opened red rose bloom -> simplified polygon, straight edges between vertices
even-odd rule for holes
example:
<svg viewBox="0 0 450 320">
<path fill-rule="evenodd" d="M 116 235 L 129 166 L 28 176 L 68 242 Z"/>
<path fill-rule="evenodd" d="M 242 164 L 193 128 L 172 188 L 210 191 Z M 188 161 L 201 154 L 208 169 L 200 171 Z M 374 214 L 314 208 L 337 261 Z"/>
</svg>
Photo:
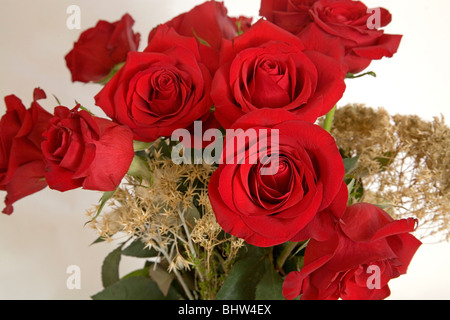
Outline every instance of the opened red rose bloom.
<svg viewBox="0 0 450 320">
<path fill-rule="evenodd" d="M 250 244 L 263 247 L 277 245 L 306 234 L 304 230 L 308 225 L 308 234 L 317 234 L 310 227 L 329 230 L 328 221 L 338 218 L 342 213 L 337 208 L 345 209 L 348 194 L 340 192 L 343 185 L 344 168 L 342 159 L 332 136 L 320 127 L 300 119 L 288 111 L 276 109 L 261 109 L 243 116 L 228 130 L 223 149 L 222 162 L 212 176 L 208 188 L 209 198 L 218 222 L 226 232 L 243 239 Z M 336 218 L 323 218 L 315 220 L 316 215 L 322 211 L 326 214 L 335 214 Z M 324 212 L 330 207 L 334 207 L 328 212 Z"/>
<path fill-rule="evenodd" d="M 96 117 L 84 110 L 79 110 L 78 106 L 71 110 L 63 106 L 55 107 L 54 116 L 51 120 L 48 128 L 43 134 L 42 151 L 44 156 L 46 167 L 45 177 L 50 188 L 63 192 L 80 187 L 87 190 L 112 191 L 116 189 L 129 169 L 134 156 L 132 133 L 129 128 L 117 124 L 107 119 Z"/>
<path fill-rule="evenodd" d="M 386 57 L 391 57 L 397 52 L 402 36 L 398 35 L 385 34 L 381 28 L 387 26 L 391 21 L 391 15 L 385 8 L 376 8 L 370 11 L 365 4 L 359 1 L 347 0 L 262 0 L 260 14 L 279 26 L 288 31 L 300 36 L 303 32 L 307 32 L 308 27 L 312 24 L 320 27 L 322 31 L 339 39 L 345 48 L 345 61 L 348 67 L 348 73 L 359 73 L 368 67 L 372 60 L 376 60 Z"/>
<path fill-rule="evenodd" d="M 133 131 L 135 140 L 151 142 L 163 136 L 169 138 L 174 130 L 191 126 L 195 120 L 203 120 L 208 118 L 212 104 L 210 97 L 211 76 L 207 68 L 201 63 L 196 40 L 192 38 L 180 36 L 175 30 L 165 26 L 161 26 L 157 30 L 152 40 L 144 52 L 131 52 L 124 66 L 120 70 L 95 97 L 97 105 L 101 107 L 106 114 L 115 121 L 128 126 Z"/>
<path fill-rule="evenodd" d="M 0 119 L 0 189 L 7 192 L 5 200 L 6 207 L 4 208 L 3 213 L 8 214 L 12 214 L 13 210 L 13 203 L 46 187 L 44 162 L 41 150 L 42 133 L 47 128 L 48 122 L 52 116 L 39 105 L 38 100 L 46 98 L 45 92 L 40 89 L 34 89 L 34 98 L 30 108 L 26 109 L 21 100 L 13 94 L 4 98 L 7 110 L 5 115 Z"/>
<path fill-rule="evenodd" d="M 374 300 L 383 299 L 390 296 L 389 281 L 405 273 L 415 253 L 422 243 L 409 233 L 414 231 L 416 226 L 416 219 L 393 220 L 387 213 L 375 205 L 364 203 L 359 203 L 348 207 L 341 219 L 334 235 L 323 241 L 310 240 L 306 249 L 303 267 L 300 272 L 292 272 L 287 276 L 283 285 L 283 294 L 288 299 L 293 299 L 299 296 L 303 300 L 341 299 L 346 300 Z"/>
<path fill-rule="evenodd" d="M 138 50 L 140 39 L 139 33 L 134 33 L 132 29 L 134 21 L 129 14 L 125 14 L 119 21 L 112 23 L 102 20 L 99 21 L 96 26 L 83 32 L 75 43 L 73 48 L 65 57 L 66 63 L 72 75 L 72 81 L 89 82 L 99 82 L 107 77 L 115 66 L 125 61 L 127 56 L 128 52 Z"/>
<path fill-rule="evenodd" d="M 317 118 L 329 112 L 343 95 L 345 88 L 345 71 L 342 67 L 338 46 L 333 50 L 329 49 L 330 43 L 326 36 L 313 39 L 308 37 L 309 42 L 303 41 L 297 37 L 269 22 L 260 20 L 246 32 L 232 41 L 224 41 L 221 54 L 221 66 L 214 76 L 211 95 L 215 106 L 217 120 L 227 129 L 240 117 L 252 111 L 264 108 L 281 109 L 292 112 L 306 121 L 314 122 Z"/>
</svg>

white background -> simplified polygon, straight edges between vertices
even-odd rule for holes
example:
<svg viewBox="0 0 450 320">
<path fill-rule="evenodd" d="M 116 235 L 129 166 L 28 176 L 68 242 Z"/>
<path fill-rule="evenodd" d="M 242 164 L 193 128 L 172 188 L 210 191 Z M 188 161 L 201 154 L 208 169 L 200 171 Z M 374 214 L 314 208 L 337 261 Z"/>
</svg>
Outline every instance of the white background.
<svg viewBox="0 0 450 320">
<path fill-rule="evenodd" d="M 84 1 L 50 0 L 0 0 L 0 97 L 15 93 L 29 107 L 33 89 L 38 86 L 44 89 L 49 97 L 42 105 L 51 112 L 56 104 L 51 94 L 56 95 L 64 106 L 73 107 L 75 99 L 101 116 L 100 109 L 95 107 L 93 98 L 100 88 L 96 85 L 72 84 L 63 59 L 83 30 L 95 25 L 98 19 L 116 21 L 127 11 L 136 21 L 134 29 L 142 34 L 141 49 L 145 46 L 148 33 L 153 27 L 203 2 L 202 0 L 108 0 Z M 88 220 L 84 212 L 98 201 L 100 193 L 78 190 L 61 193 L 47 189 L 16 202 L 13 216 L 0 215 L 0 299 L 86 299 L 101 290 L 100 270 L 103 258 L 116 247 L 111 244 L 88 245 L 98 237 L 96 233 L 83 224 Z M 450 97 L 450 38 L 448 23 L 449 1 L 445 0 L 369 0 L 365 0 L 368 7 L 386 7 L 393 15 L 393 22 L 385 29 L 389 33 L 404 34 L 399 52 L 392 58 L 374 62 L 369 68 L 378 74 L 377 78 L 369 77 L 348 81 L 348 87 L 340 105 L 350 102 L 364 103 L 374 107 L 383 106 L 391 113 L 416 114 L 428 120 L 441 114 L 445 115 L 448 125 L 450 117 L 449 105 Z M 450 299 L 450 245 L 446 243 L 422 245 L 414 258 L 407 274 L 390 282 L 392 294 L 390 299 Z M 259 0 L 224 0 L 230 15 L 258 16 Z M 66 27 L 67 7 L 75 3 L 81 7 L 81 30 L 70 30 Z M 81 269 L 81 290 L 69 290 L 66 285 L 67 276 L 66 270 L 69 265 L 78 265 Z M 121 265 L 122 275 L 142 266 L 142 262 L 130 258 Z M 4 102 L 0 102 L 0 116 L 5 112 Z M 5 197 L 1 191 L 0 202 Z"/>
</svg>

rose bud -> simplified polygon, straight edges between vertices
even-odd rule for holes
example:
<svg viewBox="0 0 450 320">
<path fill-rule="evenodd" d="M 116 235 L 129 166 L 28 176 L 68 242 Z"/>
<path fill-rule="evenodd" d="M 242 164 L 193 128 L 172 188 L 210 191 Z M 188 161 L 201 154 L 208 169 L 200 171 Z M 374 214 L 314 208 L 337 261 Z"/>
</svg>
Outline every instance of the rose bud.
<svg viewBox="0 0 450 320">
<path fill-rule="evenodd" d="M 72 81 L 89 82 L 100 82 L 105 79 L 118 64 L 123 63 L 126 59 L 128 52 L 133 51 L 137 51 L 140 40 L 140 34 L 133 32 L 132 28 L 134 21 L 129 14 L 125 14 L 119 21 L 112 23 L 106 21 L 100 20 L 95 27 L 89 29 L 83 32 L 75 43 L 73 48 L 65 57 L 66 64 L 70 71 L 72 76 Z"/>
<path fill-rule="evenodd" d="M 111 191 L 116 189 L 127 172 L 134 157 L 133 142 L 132 134 L 129 128 L 117 124 L 107 119 L 96 117 L 84 110 L 79 110 L 79 105 L 71 110 L 63 106 L 57 106 L 55 110 L 54 116 L 51 120 L 48 129 L 43 133 L 44 139 L 42 143 L 42 149 L 46 166 L 45 176 L 50 188 L 61 191 L 65 191 L 81 187 L 88 190 Z"/>
</svg>

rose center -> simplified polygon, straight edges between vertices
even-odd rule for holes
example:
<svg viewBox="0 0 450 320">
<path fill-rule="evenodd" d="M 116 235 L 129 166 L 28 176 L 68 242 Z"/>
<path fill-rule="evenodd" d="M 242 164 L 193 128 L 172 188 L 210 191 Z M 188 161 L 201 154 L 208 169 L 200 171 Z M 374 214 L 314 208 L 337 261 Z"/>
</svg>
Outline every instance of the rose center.
<svg viewBox="0 0 450 320">
<path fill-rule="evenodd" d="M 63 158 L 67 150 L 69 144 L 71 134 L 70 130 L 64 127 L 58 127 L 53 131 L 53 135 L 50 139 L 51 143 L 49 152 L 56 158 L 60 158 L 59 159 Z"/>
<path fill-rule="evenodd" d="M 269 74 L 274 75 L 279 75 L 279 68 L 278 64 L 271 60 L 264 60 L 260 63 L 259 68 L 260 68 Z"/>
<path fill-rule="evenodd" d="M 250 181 L 251 191 L 255 199 L 258 199 L 263 202 L 273 204 L 281 204 L 288 200 L 293 183 L 292 164 L 289 159 L 281 158 L 278 162 L 278 169 L 276 173 L 272 175 L 268 174 L 264 175 L 261 174 L 261 168 L 267 167 L 271 164 L 258 164 L 250 177 Z"/>
<path fill-rule="evenodd" d="M 158 116 L 171 115 L 177 112 L 182 105 L 183 96 L 187 94 L 183 90 L 182 85 L 182 81 L 176 73 L 171 70 L 163 68 L 165 66 L 160 66 L 152 70 L 148 70 L 136 81 L 136 88 L 133 99 L 136 106 L 142 112 Z"/>
<path fill-rule="evenodd" d="M 291 173 L 290 169 L 289 164 L 287 164 L 285 160 L 279 162 L 279 164 L 277 173 L 273 175 L 261 175 L 261 181 L 264 186 L 268 186 L 276 188 L 280 193 L 285 194 L 289 190 L 290 184 Z"/>
<path fill-rule="evenodd" d="M 253 75 L 248 85 L 248 90 L 252 104 L 258 107 L 264 107 L 269 106 L 272 108 L 280 108 L 290 103 L 292 98 L 291 89 L 291 79 L 284 65 L 270 57 L 266 57 L 257 63 Z"/>
<path fill-rule="evenodd" d="M 159 75 L 155 81 L 154 79 L 154 82 L 153 86 L 157 92 L 161 93 L 172 92 L 174 89 L 174 80 L 173 75 L 170 75 L 166 73 L 162 73 L 164 74 Z"/>
</svg>

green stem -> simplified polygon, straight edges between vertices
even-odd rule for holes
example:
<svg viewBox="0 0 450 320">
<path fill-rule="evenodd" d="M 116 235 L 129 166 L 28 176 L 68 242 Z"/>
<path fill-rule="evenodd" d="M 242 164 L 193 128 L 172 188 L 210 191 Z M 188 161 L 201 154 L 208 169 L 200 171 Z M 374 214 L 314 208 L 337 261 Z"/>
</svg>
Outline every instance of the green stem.
<svg viewBox="0 0 450 320">
<path fill-rule="evenodd" d="M 173 270 L 173 271 L 178 281 L 182 287 L 185 292 L 185 293 L 189 300 L 194 300 L 194 298 L 189 288 L 185 282 L 182 276 L 175 267 Z M 155 250 L 160 251 L 170 264 L 171 258 L 169 254 L 164 248 L 158 244 L 161 242 L 157 242 L 158 246 L 155 246 Z"/>
<path fill-rule="evenodd" d="M 323 129 L 327 131 L 328 133 L 329 131 L 330 133 L 333 122 L 335 114 L 336 108 L 336 106 L 335 105 L 326 116 L 323 127 Z"/>
<path fill-rule="evenodd" d="M 276 261 L 276 270 L 282 270 L 282 268 L 289 256 L 299 243 L 300 242 L 288 242 L 278 257 Z"/>
</svg>

